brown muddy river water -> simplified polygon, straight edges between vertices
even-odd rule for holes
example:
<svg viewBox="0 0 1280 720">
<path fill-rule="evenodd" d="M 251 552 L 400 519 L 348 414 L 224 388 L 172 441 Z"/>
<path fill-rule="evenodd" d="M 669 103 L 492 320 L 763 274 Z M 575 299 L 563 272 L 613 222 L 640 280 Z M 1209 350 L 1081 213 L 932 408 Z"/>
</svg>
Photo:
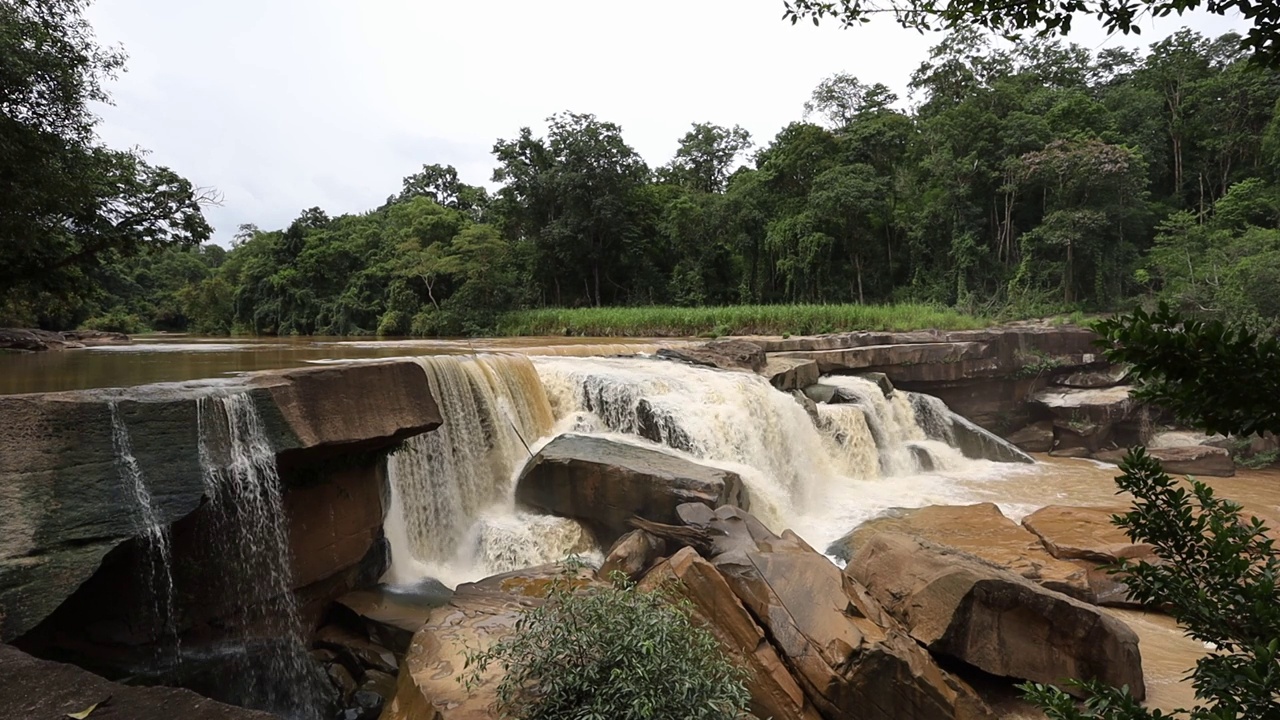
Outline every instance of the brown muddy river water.
<svg viewBox="0 0 1280 720">
<path fill-rule="evenodd" d="M 571 355 L 651 353 L 657 349 L 656 341 L 646 339 L 539 337 L 488 339 L 365 339 L 322 337 L 254 338 L 212 338 L 184 335 L 135 336 L 133 344 L 35 353 L 0 353 L 0 395 L 128 386 L 235 376 L 244 373 L 335 361 L 434 355 L 456 355 L 491 352 L 515 352 L 540 355 Z M 663 345 L 677 344 L 682 341 L 662 340 Z"/>
</svg>

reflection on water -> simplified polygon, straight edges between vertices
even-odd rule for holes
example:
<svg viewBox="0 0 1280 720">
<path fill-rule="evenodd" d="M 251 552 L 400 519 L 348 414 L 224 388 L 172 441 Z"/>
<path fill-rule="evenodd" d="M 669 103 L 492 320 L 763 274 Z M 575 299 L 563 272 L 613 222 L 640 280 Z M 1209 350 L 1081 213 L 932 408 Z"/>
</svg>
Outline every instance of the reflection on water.
<svg viewBox="0 0 1280 720">
<path fill-rule="evenodd" d="M 326 337 L 268 338 L 202 338 L 185 335 L 136 336 L 134 344 L 38 353 L 0 353 L 0 395 L 139 385 L 222 377 L 249 372 L 295 367 L 313 362 L 508 351 L 539 355 L 652 353 L 657 349 L 654 341 L 643 339 L 539 337 L 491 339 L 426 339 L 355 340 Z"/>
</svg>

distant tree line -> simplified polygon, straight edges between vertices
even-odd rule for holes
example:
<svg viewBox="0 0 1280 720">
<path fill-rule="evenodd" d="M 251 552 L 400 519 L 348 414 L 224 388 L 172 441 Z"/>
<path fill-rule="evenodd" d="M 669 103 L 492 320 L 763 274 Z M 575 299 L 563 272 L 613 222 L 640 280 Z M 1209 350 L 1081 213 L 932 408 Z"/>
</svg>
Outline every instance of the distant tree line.
<svg viewBox="0 0 1280 720">
<path fill-rule="evenodd" d="M 528 128 L 494 145 L 496 193 L 462 182 L 452 167 L 425 165 L 377 210 L 334 217 L 314 207 L 280 230 L 243 226 L 229 251 L 212 245 L 171 247 L 102 264 L 78 293 L 30 319 L 45 325 L 82 324 L 128 330 L 144 327 L 214 333 L 444 335 L 489 333 L 501 312 L 517 308 L 670 304 L 926 302 L 993 314 L 1108 310 L 1162 298 L 1187 311 L 1273 328 L 1280 314 L 1280 72 L 1249 61 L 1237 34 L 1211 39 L 1185 29 L 1140 51 L 1112 47 L 1096 53 L 1046 38 L 995 47 L 978 30 L 958 29 L 945 38 L 912 75 L 909 112 L 889 88 L 840 73 L 820 83 L 798 119 L 759 148 L 742 128 L 695 123 L 668 164 L 653 169 L 626 143 L 621 127 L 589 114 L 563 113 L 550 118 L 543 136 Z"/>
</svg>

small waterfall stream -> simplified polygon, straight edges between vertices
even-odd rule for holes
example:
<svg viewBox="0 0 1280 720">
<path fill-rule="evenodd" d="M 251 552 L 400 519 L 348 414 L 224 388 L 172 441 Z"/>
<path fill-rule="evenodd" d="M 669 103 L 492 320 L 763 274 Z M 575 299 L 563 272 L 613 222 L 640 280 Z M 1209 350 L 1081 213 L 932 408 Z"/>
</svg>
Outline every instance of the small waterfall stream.
<svg viewBox="0 0 1280 720">
<path fill-rule="evenodd" d="M 149 596 L 154 599 L 153 611 L 155 624 L 174 645 L 173 658 L 156 658 L 162 664 L 176 664 L 181 656 L 175 613 L 175 589 L 173 576 L 171 540 L 168 525 L 161 523 L 147 486 L 143 472 L 134 454 L 129 432 L 116 401 L 108 402 L 112 426 L 112 438 L 117 468 L 125 493 L 133 499 L 135 533 L 143 540 L 144 550 L 141 556 L 143 580 Z"/>
<path fill-rule="evenodd" d="M 239 393 L 198 398 L 199 450 L 213 520 L 206 541 L 220 547 L 215 560 L 225 596 L 248 608 L 237 621 L 241 633 L 239 645 L 224 650 L 233 670 L 227 673 L 231 691 L 244 706 L 271 711 L 299 720 L 310 720 L 321 717 L 320 705 L 329 685 L 307 653 L 307 638 L 292 589 L 292 572 L 280 480 L 276 468 L 275 453 L 268 440 L 252 398 L 246 393 Z"/>
<path fill-rule="evenodd" d="M 392 549 L 393 565 L 386 580 L 393 583 L 410 583 L 428 574 L 450 584 L 477 578 L 477 568 L 488 574 L 559 560 L 569 553 L 592 546 L 590 536 L 573 520 L 515 513 L 513 497 L 513 476 L 538 447 L 537 443 L 550 437 L 556 420 L 535 367 L 527 357 L 518 355 L 484 355 L 459 357 L 439 356 L 418 358 L 446 422 L 434 432 L 413 437 L 387 461 L 393 504 L 386 530 Z"/>
</svg>

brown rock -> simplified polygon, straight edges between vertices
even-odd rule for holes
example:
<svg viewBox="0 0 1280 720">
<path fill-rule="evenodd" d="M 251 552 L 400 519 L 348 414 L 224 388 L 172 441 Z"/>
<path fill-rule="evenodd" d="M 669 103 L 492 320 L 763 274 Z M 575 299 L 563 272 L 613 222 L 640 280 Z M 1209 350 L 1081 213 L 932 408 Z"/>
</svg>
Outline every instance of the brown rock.
<svg viewBox="0 0 1280 720">
<path fill-rule="evenodd" d="M 1083 560 L 1095 563 L 1113 563 L 1120 559 L 1145 558 L 1153 556 L 1153 546 L 1146 544 L 1134 544 L 1121 529 L 1111 522 L 1112 515 L 1125 513 L 1127 508 L 1119 507 L 1109 508 L 1091 507 L 1047 506 L 1024 518 L 1022 525 L 1039 538 L 1050 554 L 1061 560 Z"/>
<path fill-rule="evenodd" d="M 703 345 L 660 349 L 657 353 L 659 357 L 728 370 L 748 370 L 754 372 L 761 372 L 765 369 L 767 361 L 764 349 L 756 343 L 740 339 L 715 340 Z"/>
<path fill-rule="evenodd" d="M 713 507 L 727 504 L 748 507 L 749 501 L 742 479 L 735 473 L 699 464 L 665 452 L 600 437 L 568 434 L 553 439 L 525 467 L 517 483 L 516 497 L 519 502 L 549 513 L 579 520 L 589 527 L 603 545 L 610 545 L 632 529 L 627 521 L 634 516 L 661 523 L 675 524 L 675 508 L 683 503 L 698 502 Z"/>
<path fill-rule="evenodd" d="M 734 662 L 751 670 L 748 686 L 752 700 L 750 708 L 755 715 L 776 720 L 816 720 L 820 717 L 761 630 L 715 568 L 690 548 L 684 548 L 669 559 L 661 562 L 646 575 L 640 586 L 643 591 L 663 587 L 689 600 L 693 606 L 696 619 L 716 636 L 724 650 Z"/>
<path fill-rule="evenodd" d="M 1182 447 L 1149 448 L 1146 453 L 1160 462 L 1167 474 L 1176 475 L 1231 477 L 1235 475 L 1235 464 L 1229 451 L 1222 448 L 1207 446 L 1186 446 Z M 1094 459 L 1118 465 L 1128 452 L 1125 448 L 1096 453 Z"/>
<path fill-rule="evenodd" d="M 1122 365 L 1110 365 L 1100 369 L 1089 369 L 1058 376 L 1052 379 L 1052 384 L 1061 387 L 1085 389 L 1108 388 L 1122 384 L 1130 376 L 1130 367 Z"/>
<path fill-rule="evenodd" d="M 621 537 L 610 550 L 598 572 L 599 578 L 609 580 L 614 572 L 620 572 L 632 580 L 638 579 L 654 562 L 662 557 L 666 551 L 666 541 L 642 530 L 634 530 Z"/>
<path fill-rule="evenodd" d="M 356 691 L 359 687 L 351 673 L 346 667 L 339 663 L 334 662 L 325 666 L 325 670 L 328 677 L 331 682 L 338 691 L 343 701 L 350 698 Z"/>
<path fill-rule="evenodd" d="M 876 534 L 887 532 L 901 533 L 955 548 L 1006 569 L 1047 588 L 1087 602 L 1094 599 L 1085 568 L 1055 558 L 1046 551 L 1037 537 L 1002 514 L 992 502 L 966 506 L 930 506 L 922 508 L 891 511 L 890 515 L 868 521 L 830 546 L 826 552 L 850 561 L 863 543 Z"/>
<path fill-rule="evenodd" d="M 89 716 L 92 720 L 116 718 L 134 720 L 279 720 L 273 715 L 224 704 L 205 698 L 185 689 L 133 686 L 118 684 L 71 665 L 36 659 L 8 645 L 0 645 L 0 665 L 3 669 L 3 678 L 0 682 L 0 717 L 37 720 L 63 720 L 71 713 L 81 713 L 97 703 L 106 703 Z"/>
<path fill-rule="evenodd" d="M 487 578 L 479 582 L 460 585 L 449 603 L 432 611 L 425 625 L 416 634 L 404 660 L 394 695 L 385 706 L 380 720 L 493 720 L 496 687 L 502 676 L 501 667 L 492 664 L 473 687 L 468 687 L 457 681 L 466 671 L 468 654 L 486 650 L 512 630 L 522 611 L 542 601 L 551 583 L 566 580 L 560 566 L 543 566 Z M 569 582 L 587 584 L 594 582 L 587 571 Z"/>
<path fill-rule="evenodd" d="M 761 373 L 776 388 L 783 391 L 800 390 L 817 383 L 820 375 L 817 363 L 811 360 L 775 356 L 770 358 Z"/>
<path fill-rule="evenodd" d="M 308 451 L 308 459 L 313 460 L 340 445 L 344 452 L 381 447 L 436 428 L 442 420 L 422 367 L 412 362 L 399 361 L 296 369 L 259 373 L 252 377 L 251 384 L 267 389 L 285 424 L 296 438 L 293 448 Z M 280 457 L 283 464 L 292 461 L 287 444 Z"/>
<path fill-rule="evenodd" d="M 344 656 L 358 668 L 368 668 L 392 674 L 398 672 L 399 664 L 393 652 L 345 629 L 335 625 L 328 625 L 321 628 L 315 635 L 314 641 L 317 646 L 332 650 Z"/>
<path fill-rule="evenodd" d="M 857 717 L 869 720 L 903 720 L 988 718 L 991 712 L 968 686 L 943 671 L 856 582 L 843 576 L 838 568 L 792 533 L 776 536 L 751 516 L 737 508 L 721 507 L 709 518 L 704 510 L 685 517 L 705 524 L 717 538 L 712 562 L 741 602 L 758 621 L 810 701 L 827 718 Z"/>
<path fill-rule="evenodd" d="M 1053 449 L 1054 437 L 1054 430 L 1052 421 L 1039 421 L 1011 434 L 1006 439 L 1024 451 L 1029 452 L 1047 453 Z"/>
<path fill-rule="evenodd" d="M 1118 422 L 1128 418 L 1135 408 L 1130 386 L 1117 386 L 1103 389 L 1083 389 L 1053 388 L 1042 391 L 1033 397 L 1033 402 L 1045 409 L 1056 419 L 1066 422 L 1091 423 L 1100 425 Z"/>
<path fill-rule="evenodd" d="M 954 364 L 963 361 L 990 358 L 988 345 L 980 342 L 926 342 L 922 343 L 873 345 L 843 349 L 790 352 L 774 356 L 811 360 L 816 362 L 822 374 L 873 369 L 883 372 L 893 381 L 905 378 L 910 373 L 903 373 L 902 368 L 909 366 L 934 366 Z M 906 379 L 918 381 L 927 378 L 912 376 Z"/>
<path fill-rule="evenodd" d="M 904 535 L 883 532 L 866 540 L 845 572 L 863 584 L 887 611 L 907 627 L 912 637 L 934 653 L 953 657 L 994 675 L 1057 684 L 1068 678 L 1097 679 L 1116 687 L 1127 685 L 1138 700 L 1146 696 L 1137 636 L 1125 625 L 1096 608 L 1035 585 L 1014 574 L 956 550 Z"/>
</svg>

